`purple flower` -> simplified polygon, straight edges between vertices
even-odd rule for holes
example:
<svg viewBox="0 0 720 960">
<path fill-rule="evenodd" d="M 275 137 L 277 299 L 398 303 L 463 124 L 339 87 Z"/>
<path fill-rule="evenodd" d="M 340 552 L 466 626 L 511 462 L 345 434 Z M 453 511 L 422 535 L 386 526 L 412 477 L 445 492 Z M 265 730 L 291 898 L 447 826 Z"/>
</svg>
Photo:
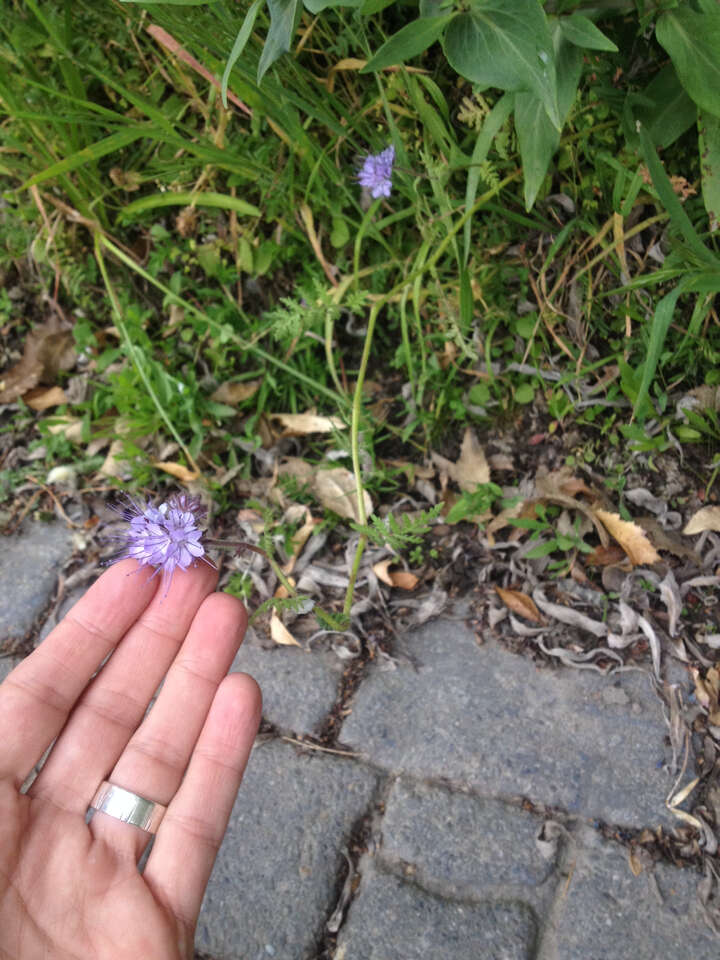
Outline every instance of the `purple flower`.
<svg viewBox="0 0 720 960">
<path fill-rule="evenodd" d="M 162 578 L 167 581 L 166 594 L 176 567 L 183 570 L 195 565 L 199 559 L 213 566 L 207 558 L 201 540 L 204 532 L 197 527 L 207 512 L 197 497 L 181 494 L 172 496 L 158 507 L 149 502 L 143 507 L 128 497 L 124 505 L 116 505 L 112 507 L 129 525 L 128 531 L 113 538 L 125 541 L 124 547 L 109 563 L 128 558 L 137 560 L 140 565 L 155 567 L 155 573 L 162 571 Z"/>
<path fill-rule="evenodd" d="M 362 187 L 368 189 L 373 198 L 386 197 L 390 196 L 392 184 L 392 172 L 395 154 L 394 148 L 392 145 L 377 155 L 368 155 L 365 160 L 358 175 L 358 180 Z"/>
</svg>

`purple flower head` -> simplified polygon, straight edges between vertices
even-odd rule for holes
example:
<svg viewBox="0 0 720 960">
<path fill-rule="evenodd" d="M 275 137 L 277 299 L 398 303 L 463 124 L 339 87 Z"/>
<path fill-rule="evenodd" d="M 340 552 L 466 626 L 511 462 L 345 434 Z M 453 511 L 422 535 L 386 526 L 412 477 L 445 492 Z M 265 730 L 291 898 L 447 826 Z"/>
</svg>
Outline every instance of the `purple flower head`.
<svg viewBox="0 0 720 960">
<path fill-rule="evenodd" d="M 358 180 L 362 187 L 366 188 L 373 198 L 386 197 L 390 196 L 392 184 L 392 172 L 395 155 L 395 148 L 391 145 L 379 154 L 367 156 L 358 175 Z"/>
<path fill-rule="evenodd" d="M 158 507 L 149 502 L 143 507 L 126 497 L 125 504 L 111 507 L 129 524 L 129 529 L 113 538 L 124 541 L 124 547 L 110 562 L 114 562 L 128 558 L 137 560 L 141 567 L 150 566 L 155 568 L 155 573 L 160 572 L 167 585 L 166 594 L 176 567 L 184 570 L 196 564 L 199 559 L 213 566 L 207 558 L 201 540 L 204 532 L 197 527 L 207 512 L 197 497 L 181 494 L 172 496 Z"/>
</svg>

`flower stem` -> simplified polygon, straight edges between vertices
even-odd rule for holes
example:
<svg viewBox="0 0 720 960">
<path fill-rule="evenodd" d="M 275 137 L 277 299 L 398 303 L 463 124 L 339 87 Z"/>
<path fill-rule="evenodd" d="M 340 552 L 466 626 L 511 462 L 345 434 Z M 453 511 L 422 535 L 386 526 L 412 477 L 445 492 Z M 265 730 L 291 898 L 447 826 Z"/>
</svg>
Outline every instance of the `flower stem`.
<svg viewBox="0 0 720 960">
<path fill-rule="evenodd" d="M 428 270 L 434 267 L 453 239 L 475 212 L 496 195 L 509 183 L 520 176 L 521 170 L 517 169 L 485 193 L 468 209 L 458 219 L 427 260 L 423 259 L 414 269 L 388 292 L 376 300 L 371 308 L 362 356 L 353 398 L 350 442 L 357 499 L 357 517 L 359 525 L 366 526 L 367 520 L 364 497 L 365 493 L 361 470 L 359 446 L 359 428 L 362 409 L 362 391 L 369 358 L 376 320 L 380 309 Z M 361 532 L 356 549 L 344 602 L 344 614 L 349 617 L 357 578 L 363 553 L 368 541 L 367 535 Z M 359 265 L 359 245 L 356 240 L 355 276 Z M 374 205 L 368 213 L 375 210 Z"/>
<path fill-rule="evenodd" d="M 232 548 L 238 551 L 245 550 L 253 552 L 261 556 L 266 559 L 275 575 L 287 592 L 289 596 L 296 596 L 296 590 L 272 556 L 261 548 L 243 541 L 221 540 L 215 540 L 207 537 L 204 542 L 216 548 Z"/>
</svg>

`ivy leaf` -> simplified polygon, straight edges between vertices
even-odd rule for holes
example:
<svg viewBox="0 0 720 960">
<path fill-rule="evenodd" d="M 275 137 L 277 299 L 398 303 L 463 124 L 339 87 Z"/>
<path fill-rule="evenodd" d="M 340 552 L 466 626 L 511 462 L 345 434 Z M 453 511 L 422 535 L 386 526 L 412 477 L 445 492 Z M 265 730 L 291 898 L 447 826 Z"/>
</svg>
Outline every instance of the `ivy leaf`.
<svg viewBox="0 0 720 960">
<path fill-rule="evenodd" d="M 669 54 L 683 85 L 693 100 L 703 109 L 716 116 L 720 116 L 720 9 L 715 12 L 697 13 L 687 5 L 663 12 L 657 22 L 656 31 L 657 39 Z"/>
<path fill-rule="evenodd" d="M 282 54 L 290 50 L 292 38 L 302 11 L 302 5 L 301 0 L 268 0 L 268 8 L 272 19 L 258 66 L 257 83 L 260 84 L 264 75 L 271 65 L 277 61 Z"/>
<path fill-rule="evenodd" d="M 571 43 L 580 48 L 614 52 L 618 52 L 618 48 L 588 17 L 575 13 L 568 17 L 561 18 L 559 22 L 562 31 L 566 39 Z"/>
<path fill-rule="evenodd" d="M 546 17 L 537 0 L 473 0 L 469 12 L 458 14 L 449 25 L 444 40 L 445 53 L 452 67 L 460 74 L 481 88 L 496 87 L 504 90 L 533 92 L 542 103 L 552 123 L 559 130 L 561 125 L 557 101 L 557 85 L 553 45 Z"/>
<path fill-rule="evenodd" d="M 376 53 L 360 71 L 360 73 L 374 72 L 401 63 L 423 52 L 441 36 L 447 25 L 453 18 L 453 13 L 440 16 L 420 18 L 407 24 L 385 42 Z"/>
</svg>

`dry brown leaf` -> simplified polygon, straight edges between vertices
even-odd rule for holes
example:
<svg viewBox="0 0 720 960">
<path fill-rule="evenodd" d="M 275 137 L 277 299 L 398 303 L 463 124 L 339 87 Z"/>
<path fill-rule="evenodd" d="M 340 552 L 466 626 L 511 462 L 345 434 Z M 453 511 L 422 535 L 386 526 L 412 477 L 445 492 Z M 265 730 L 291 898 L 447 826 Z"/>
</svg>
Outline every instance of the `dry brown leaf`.
<svg viewBox="0 0 720 960">
<path fill-rule="evenodd" d="M 229 382 L 223 383 L 215 390 L 211 396 L 211 400 L 231 406 L 235 406 L 251 398 L 258 390 L 263 380 L 257 379 L 241 382 Z"/>
<path fill-rule="evenodd" d="M 62 388 L 58 386 L 47 388 L 37 388 L 30 391 L 23 396 L 23 400 L 30 408 L 38 411 L 42 411 L 58 405 L 68 403 L 68 399 Z"/>
<path fill-rule="evenodd" d="M 624 550 L 617 544 L 613 543 L 605 547 L 601 545 L 595 548 L 592 553 L 588 554 L 585 559 L 586 564 L 593 566 L 606 566 L 619 564 L 626 560 L 626 555 Z"/>
<path fill-rule="evenodd" d="M 292 572 L 305 544 L 315 529 L 316 526 L 322 522 L 320 519 L 314 519 L 310 513 L 306 508 L 306 518 L 304 523 L 294 534 L 291 541 L 291 555 L 285 565 L 281 568 L 283 573 L 287 575 Z"/>
<path fill-rule="evenodd" d="M 12 403 L 32 388 L 41 383 L 52 384 L 60 370 L 69 370 L 75 365 L 76 357 L 72 334 L 69 330 L 61 328 L 57 319 L 51 319 L 47 323 L 37 326 L 29 332 L 25 340 L 23 356 L 19 362 L 0 375 L 0 403 Z"/>
<path fill-rule="evenodd" d="M 55 419 L 55 422 L 48 426 L 48 432 L 54 435 L 62 434 L 67 439 L 72 442 L 80 443 L 82 439 L 83 429 L 83 421 L 75 417 L 62 417 Z"/>
<path fill-rule="evenodd" d="M 436 471 L 431 467 L 412 463 L 408 461 L 391 459 L 382 461 L 388 466 L 400 469 L 405 473 L 411 483 L 418 479 L 430 479 L 434 477 Z"/>
<path fill-rule="evenodd" d="M 684 535 L 693 535 L 707 530 L 720 531 L 720 506 L 709 506 L 700 509 L 692 516 L 683 531 Z"/>
<path fill-rule="evenodd" d="M 490 471 L 484 451 L 476 437 L 474 431 L 468 427 L 465 432 L 462 443 L 460 456 L 455 466 L 455 474 L 453 478 L 464 492 L 474 492 L 478 485 L 488 483 L 490 479 Z"/>
<path fill-rule="evenodd" d="M 156 468 L 173 476 L 184 483 L 190 483 L 195 481 L 201 476 L 199 472 L 190 470 L 189 468 L 177 462 L 163 461 L 153 461 L 152 465 Z"/>
<path fill-rule="evenodd" d="M 545 622 L 538 608 L 533 599 L 520 591 L 501 588 L 496 586 L 495 589 L 503 603 L 512 611 L 532 622 L 542 624 Z"/>
<path fill-rule="evenodd" d="M 720 386 L 715 386 L 703 385 L 689 391 L 689 396 L 694 398 L 699 406 L 704 410 L 711 410 L 716 411 L 720 410 Z"/>
<path fill-rule="evenodd" d="M 569 468 L 565 467 L 555 471 L 543 472 L 539 469 L 535 479 L 536 490 L 544 499 L 581 512 L 593 522 L 602 545 L 607 546 L 609 542 L 606 530 L 592 509 L 585 503 L 570 495 L 567 490 L 587 490 L 583 482 L 575 480 Z"/>
<path fill-rule="evenodd" d="M 270 632 L 272 640 L 279 645 L 290 645 L 301 646 L 282 622 L 278 616 L 276 611 L 273 610 L 270 622 Z"/>
<path fill-rule="evenodd" d="M 125 473 L 128 468 L 127 460 L 123 459 L 122 455 L 124 444 L 123 439 L 117 438 L 112 441 L 105 459 L 98 472 L 104 476 L 120 478 Z"/>
<path fill-rule="evenodd" d="M 631 563 L 635 566 L 656 563 L 661 560 L 659 555 L 648 539 L 642 528 L 633 522 L 624 520 L 616 513 L 612 513 L 600 508 L 593 508 L 594 515 L 599 519 L 610 534 L 622 547 Z"/>
<path fill-rule="evenodd" d="M 278 421 L 285 428 L 283 436 L 298 436 L 319 433 L 329 433 L 335 430 L 341 430 L 345 427 L 341 418 L 318 415 L 311 411 L 298 414 L 286 413 L 270 414 L 269 420 Z"/>
<path fill-rule="evenodd" d="M 404 570 L 392 571 L 389 569 L 394 560 L 391 558 L 376 563 L 372 568 L 378 579 L 389 586 L 411 591 L 417 586 L 419 579 L 415 574 Z"/>
<path fill-rule="evenodd" d="M 656 517 L 638 517 L 635 522 L 646 532 L 658 550 L 666 551 L 681 559 L 688 559 L 694 561 L 697 565 L 701 565 L 701 559 L 694 549 L 684 543 L 679 532 L 665 529 Z"/>
<path fill-rule="evenodd" d="M 311 483 L 315 472 L 311 465 L 301 458 L 297 457 L 288 457 L 278 465 L 278 475 L 288 475 L 294 477 L 302 483 Z"/>
<path fill-rule="evenodd" d="M 345 518 L 359 522 L 355 475 L 343 466 L 326 470 L 319 470 L 315 475 L 312 482 L 313 489 L 322 505 L 328 509 Z M 372 501 L 367 491 L 363 491 L 366 514 L 370 514 L 373 509 Z"/>
</svg>

